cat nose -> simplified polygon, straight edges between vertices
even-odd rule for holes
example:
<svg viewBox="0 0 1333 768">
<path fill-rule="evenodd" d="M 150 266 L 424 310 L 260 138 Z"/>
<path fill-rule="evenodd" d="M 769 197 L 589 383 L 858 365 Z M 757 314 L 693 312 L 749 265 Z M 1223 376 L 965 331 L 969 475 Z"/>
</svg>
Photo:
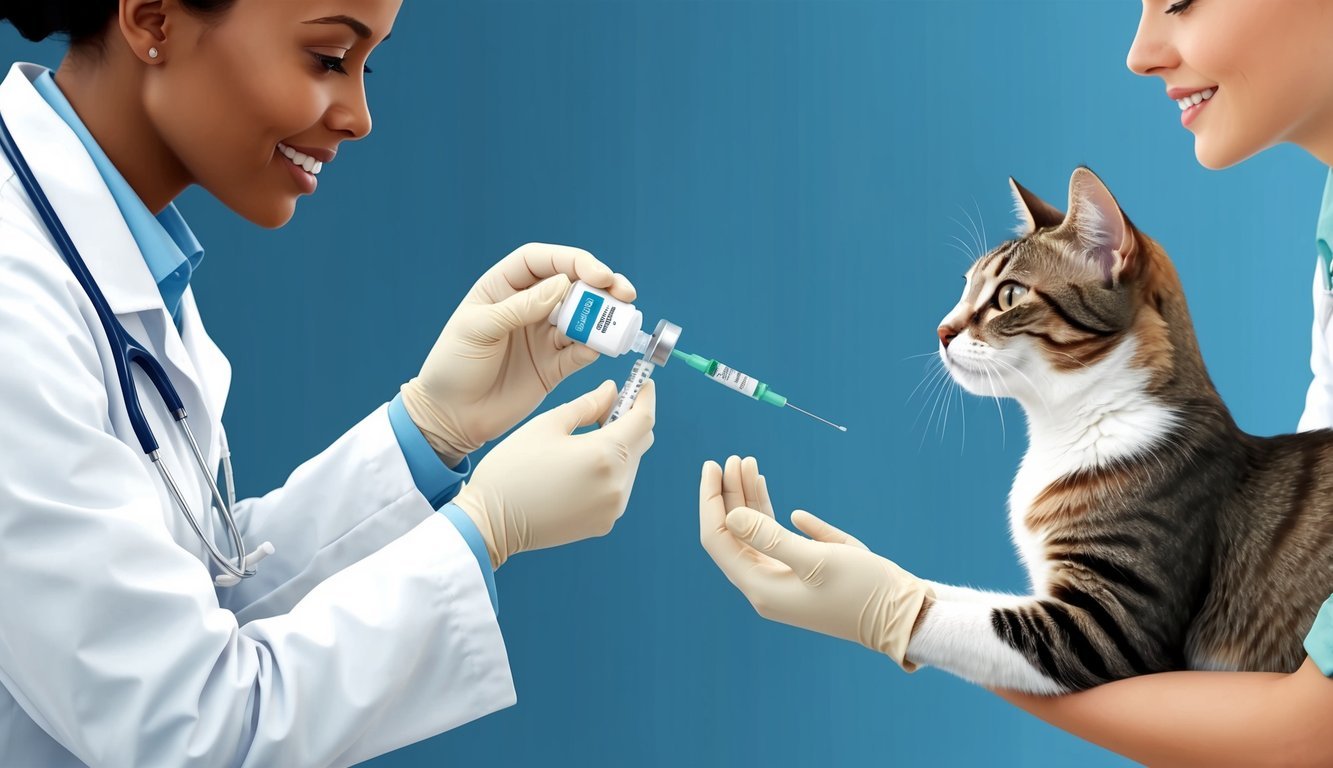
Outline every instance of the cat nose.
<svg viewBox="0 0 1333 768">
<path fill-rule="evenodd" d="M 947 348 L 952 340 L 957 337 L 958 333 L 950 326 L 942 325 L 937 330 L 938 335 L 940 342 L 944 348 Z"/>
</svg>

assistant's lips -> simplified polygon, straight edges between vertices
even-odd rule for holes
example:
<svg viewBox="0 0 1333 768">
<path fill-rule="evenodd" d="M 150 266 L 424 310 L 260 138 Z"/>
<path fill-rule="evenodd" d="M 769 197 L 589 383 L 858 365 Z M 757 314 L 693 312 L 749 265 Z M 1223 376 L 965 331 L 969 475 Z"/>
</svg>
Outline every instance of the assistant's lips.
<svg viewBox="0 0 1333 768">
<path fill-rule="evenodd" d="M 1175 100 L 1181 112 L 1181 122 L 1183 127 L 1188 127 L 1197 117 L 1208 103 L 1220 90 L 1217 86 L 1197 87 L 1176 86 L 1167 89 L 1167 96 Z"/>
<path fill-rule="evenodd" d="M 337 153 L 336 149 L 328 149 L 316 147 L 306 147 L 283 142 L 283 145 L 295 150 L 301 153 L 314 158 L 321 163 L 328 163 L 333 161 Z"/>
<path fill-rule="evenodd" d="M 1188 96 L 1208 90 L 1217 90 L 1217 86 L 1213 85 L 1204 86 L 1188 87 L 1180 86 L 1168 88 L 1166 92 L 1167 97 L 1173 100 L 1178 100 Z"/>
</svg>

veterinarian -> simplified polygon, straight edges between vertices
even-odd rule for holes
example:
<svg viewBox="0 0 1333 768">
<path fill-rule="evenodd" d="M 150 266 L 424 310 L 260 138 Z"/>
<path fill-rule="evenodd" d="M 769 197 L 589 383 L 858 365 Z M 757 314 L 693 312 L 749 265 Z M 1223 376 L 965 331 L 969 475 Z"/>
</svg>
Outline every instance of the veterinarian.
<svg viewBox="0 0 1333 768">
<path fill-rule="evenodd" d="M 0 15 L 31 40 L 64 33 L 72 43 L 57 72 L 19 62 L 0 85 L 0 518 L 0 760 L 14 766 L 137 765 L 349 766 L 511 705 L 516 699 L 496 613 L 492 571 L 514 554 L 607 533 L 624 509 L 642 456 L 652 442 L 654 391 L 649 383 L 628 415 L 603 429 L 570 435 L 608 412 L 618 390 L 612 382 L 529 421 L 493 449 L 460 491 L 472 452 L 526 418 L 557 383 L 598 355 L 562 338 L 546 317 L 579 278 L 632 302 L 633 285 L 583 250 L 551 245 L 524 245 L 483 275 L 451 317 L 419 372 L 403 389 L 264 497 L 234 501 L 222 419 L 231 367 L 204 329 L 188 282 L 204 252 L 171 200 L 196 183 L 241 216 L 264 227 L 282 226 L 333 163 L 340 143 L 364 138 L 372 128 L 362 79 L 368 55 L 391 31 L 401 0 L 0 0 Z M 273 397 L 300 397 L 299 392 L 271 383 Z"/>
<path fill-rule="evenodd" d="M 1179 104 L 1183 126 L 1194 134 L 1196 157 L 1204 167 L 1222 170 L 1283 142 L 1301 146 L 1326 165 L 1333 165 L 1333 49 L 1327 42 L 1333 27 L 1333 4 L 1324 0 L 1286 0 L 1278 4 L 1229 0 L 1144 0 L 1139 28 L 1126 62 L 1135 74 L 1162 78 L 1168 98 Z M 1145 764 L 1217 766 L 1333 765 L 1333 680 L 1333 600 L 1324 603 L 1305 641 L 1307 660 L 1292 674 L 1183 671 L 1129 678 L 1068 696 L 1044 697 L 997 690 L 999 695 L 1054 725 Z M 891 562 L 872 553 L 853 537 L 803 511 L 793 513 L 792 522 L 808 539 L 783 528 L 773 517 L 764 482 L 752 460 L 732 457 L 723 469 L 711 461 L 703 466 L 700 493 L 700 534 L 703 545 L 721 569 L 765 618 L 861 643 L 910 668 L 905 653 L 917 618 L 932 599 L 931 587 Z M 1314 374 L 1300 426 L 1304 430 L 1333 427 L 1333 248 L 1333 175 L 1331 171 L 1316 229 L 1312 368 Z M 1312 562 L 1311 568 L 1331 568 L 1333 564 Z"/>
</svg>

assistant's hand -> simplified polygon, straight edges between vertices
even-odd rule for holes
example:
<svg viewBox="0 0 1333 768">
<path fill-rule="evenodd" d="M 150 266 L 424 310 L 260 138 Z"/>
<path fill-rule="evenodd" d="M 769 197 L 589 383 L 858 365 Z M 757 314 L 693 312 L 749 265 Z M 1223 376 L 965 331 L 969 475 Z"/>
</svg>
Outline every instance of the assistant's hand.
<svg viewBox="0 0 1333 768">
<path fill-rule="evenodd" d="M 777 524 L 765 482 L 754 459 L 728 458 L 725 473 L 714 461 L 704 463 L 700 488 L 700 535 L 703 546 L 726 576 L 749 600 L 761 617 L 853 641 L 887 655 L 910 672 L 916 667 L 904 659 L 913 626 L 926 601 L 934 598 L 929 586 L 890 561 L 872 553 L 859 540 L 800 509 L 792 513 L 792 523 L 811 538 L 803 538 Z"/>
<path fill-rule="evenodd" d="M 476 523 L 486 542 L 493 568 L 518 552 L 555 546 L 608 533 L 626 508 L 641 457 L 652 446 L 655 415 L 655 387 L 651 380 L 644 384 L 632 408 L 616 421 L 594 431 L 572 435 L 575 429 L 595 423 L 609 411 L 618 393 L 614 382 L 607 381 L 595 390 L 532 419 L 501 442 L 479 463 L 472 478 L 453 500 Z"/>
<path fill-rule="evenodd" d="M 520 247 L 481 276 L 450 318 L 417 376 L 402 386 L 403 402 L 410 417 L 448 466 L 456 466 L 464 456 L 502 434 L 526 417 L 561 380 L 598 358 L 598 352 L 565 338 L 547 318 L 565 295 L 572 281 L 580 279 L 625 301 L 633 301 L 636 295 L 631 283 L 585 251 L 572 247 L 534 243 Z"/>
</svg>

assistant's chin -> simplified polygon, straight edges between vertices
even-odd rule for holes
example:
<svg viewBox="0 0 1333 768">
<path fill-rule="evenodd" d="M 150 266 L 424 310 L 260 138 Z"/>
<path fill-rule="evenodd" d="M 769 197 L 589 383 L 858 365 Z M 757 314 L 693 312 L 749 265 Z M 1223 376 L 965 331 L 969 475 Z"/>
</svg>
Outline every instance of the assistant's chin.
<svg viewBox="0 0 1333 768">
<path fill-rule="evenodd" d="M 1195 137 L 1195 152 L 1197 163 L 1210 170 L 1221 170 L 1232 167 L 1262 151 L 1267 146 L 1250 147 L 1240 145 L 1236 142 L 1200 134 Z"/>
<path fill-rule="evenodd" d="M 1200 142 L 1196 140 L 1195 151 L 1196 159 L 1199 164 L 1205 168 L 1211 170 L 1222 170 L 1234 164 L 1234 162 L 1224 162 L 1216 158 L 1215 155 L 1200 146 Z"/>
<path fill-rule="evenodd" d="M 294 216 L 299 196 L 293 196 L 288 199 L 274 202 L 270 205 L 250 211 L 242 212 L 243 217 L 252 223 L 267 229 L 277 229 L 287 224 Z"/>
</svg>

